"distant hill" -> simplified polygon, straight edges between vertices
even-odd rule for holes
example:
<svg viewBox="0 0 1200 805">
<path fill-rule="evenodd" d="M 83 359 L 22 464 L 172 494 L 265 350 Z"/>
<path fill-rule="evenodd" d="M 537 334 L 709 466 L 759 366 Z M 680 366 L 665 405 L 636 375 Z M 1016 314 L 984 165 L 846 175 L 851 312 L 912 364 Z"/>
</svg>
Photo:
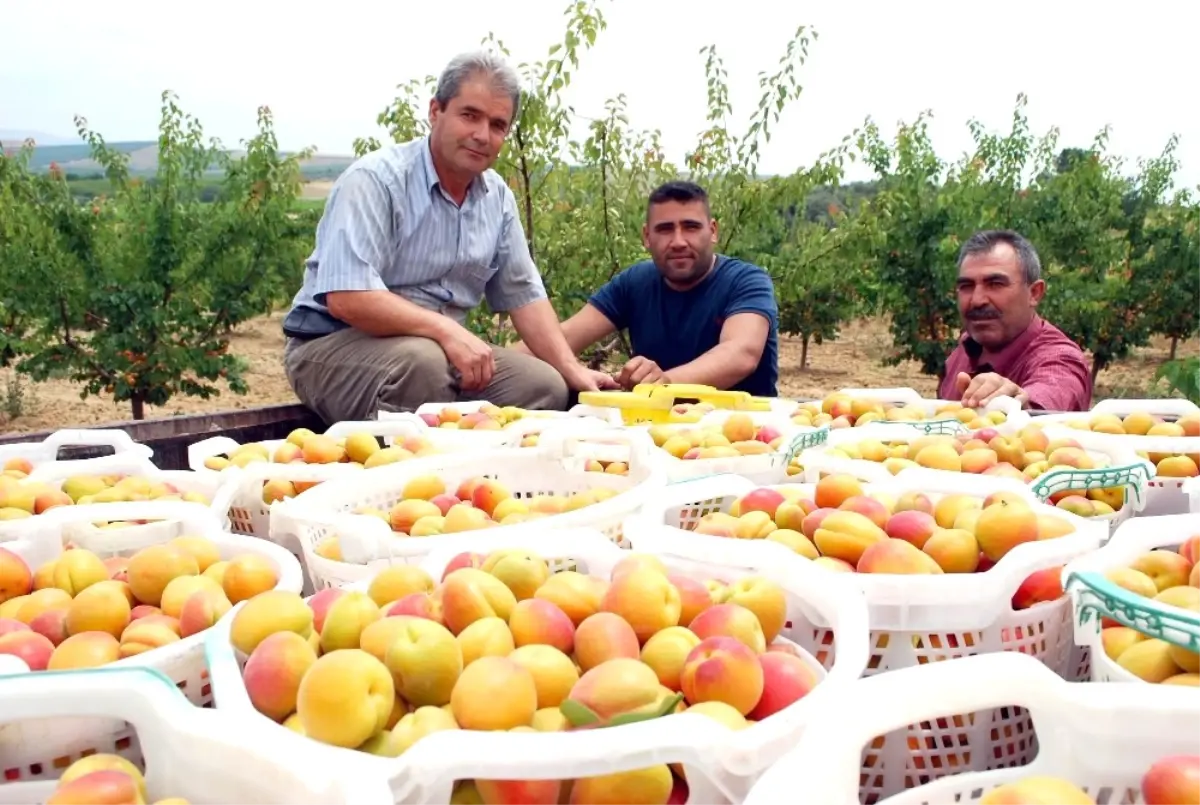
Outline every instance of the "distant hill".
<svg viewBox="0 0 1200 805">
<path fill-rule="evenodd" d="M 50 146 L 55 145 L 66 145 L 78 141 L 78 136 L 60 136 L 37 131 L 9 129 L 0 128 L 0 143 L 5 147 L 19 146 L 26 140 L 33 139 L 37 144 Z"/>
<path fill-rule="evenodd" d="M 49 170 L 51 164 L 56 164 L 63 173 L 83 177 L 103 173 L 100 165 L 90 158 L 90 147 L 84 143 L 36 145 L 31 156 L 31 168 L 41 171 Z M 154 174 L 157 169 L 157 141 L 108 142 L 109 147 L 128 155 L 130 171 L 135 174 Z M 302 172 L 307 179 L 334 178 L 353 162 L 354 156 L 327 155 L 317 154 L 312 158 L 301 163 Z M 23 140 L 19 138 L 8 138 L 8 130 L 0 130 L 0 140 L 6 148 L 19 147 Z M 238 150 L 230 150 L 231 155 L 237 156 L 245 152 Z M 35 144 L 43 141 L 35 136 Z"/>
</svg>

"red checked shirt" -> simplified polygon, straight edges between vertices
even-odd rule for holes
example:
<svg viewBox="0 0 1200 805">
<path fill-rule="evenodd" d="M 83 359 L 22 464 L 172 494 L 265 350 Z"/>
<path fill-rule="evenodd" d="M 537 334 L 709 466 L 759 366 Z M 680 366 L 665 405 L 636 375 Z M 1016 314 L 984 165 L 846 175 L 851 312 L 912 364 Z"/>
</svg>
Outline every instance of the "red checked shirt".
<svg viewBox="0 0 1200 805">
<path fill-rule="evenodd" d="M 959 344 L 947 359 L 945 376 L 938 391 L 941 399 L 956 400 L 961 396 L 956 391 L 955 379 L 961 371 L 971 376 L 991 372 L 1001 375 L 1021 387 L 1028 396 L 1028 408 L 1055 411 L 1085 411 L 1090 408 L 1092 391 L 1090 368 L 1080 347 L 1057 328 L 1036 315 L 1027 330 L 997 353 L 984 356 L 982 347 L 965 333 Z"/>
</svg>

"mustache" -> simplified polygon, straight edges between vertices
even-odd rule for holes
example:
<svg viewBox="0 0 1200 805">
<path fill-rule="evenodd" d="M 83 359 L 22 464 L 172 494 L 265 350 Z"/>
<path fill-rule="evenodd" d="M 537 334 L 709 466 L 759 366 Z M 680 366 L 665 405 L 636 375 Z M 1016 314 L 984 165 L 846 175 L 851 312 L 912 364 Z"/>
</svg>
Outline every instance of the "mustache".
<svg viewBox="0 0 1200 805">
<path fill-rule="evenodd" d="M 1001 318 L 1001 312 L 995 308 L 989 307 L 970 310 L 965 317 L 970 321 L 976 321 L 995 320 Z"/>
</svg>

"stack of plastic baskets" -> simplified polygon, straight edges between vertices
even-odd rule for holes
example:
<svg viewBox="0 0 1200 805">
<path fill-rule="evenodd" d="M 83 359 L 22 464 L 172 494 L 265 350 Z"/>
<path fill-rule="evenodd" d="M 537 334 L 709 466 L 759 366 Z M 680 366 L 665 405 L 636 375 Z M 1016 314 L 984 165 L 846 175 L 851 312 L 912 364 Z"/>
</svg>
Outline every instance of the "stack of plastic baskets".
<svg viewBox="0 0 1200 805">
<path fill-rule="evenodd" d="M 276 589 L 300 592 L 302 584 L 300 565 L 290 553 L 268 542 L 226 532 L 208 508 L 197 504 L 163 501 L 55 508 L 39 519 L 39 532 L 0 545 L 2 549 L 14 553 L 34 572 L 59 559 L 65 543 L 90 551 L 103 560 L 119 556 L 127 557 L 144 548 L 165 543 L 181 535 L 204 537 L 217 547 L 222 560 L 245 554 L 261 556 L 276 569 Z M 211 703 L 202 632 L 115 662 L 106 668 L 149 667 L 166 676 L 193 704 L 201 706 Z M 42 724 L 40 734 L 49 740 L 76 745 L 79 752 L 110 750 L 128 740 L 119 723 L 103 722 L 86 723 L 77 718 Z M 15 765 L 31 765 L 48 759 L 24 753 L 37 748 L 36 744 L 10 745 L 6 753 Z M 99 518 L 146 522 L 119 529 L 97 528 L 91 523 Z M 1 606 L 13 611 L 11 617 L 27 622 L 28 618 L 21 614 L 20 598 L 10 598 Z M 24 598 L 30 599 L 47 591 L 39 590 Z M 42 608 L 38 602 L 33 602 L 35 610 Z"/>
<path fill-rule="evenodd" d="M 329 805 L 392 805 L 385 778 L 363 778 L 323 765 L 305 738 L 263 724 L 193 707 L 165 676 L 146 668 L 110 668 L 97 670 L 0 676 L 0 767 L 5 775 L 0 783 L 0 804 L 9 805 L 48 801 L 68 765 L 97 750 L 120 755 L 134 763 L 144 775 L 145 799 L 103 799 L 107 802 L 160 801 L 181 797 L 194 805 L 241 803 Z M 127 725 L 130 738 L 119 745 L 81 749 L 70 733 L 44 730 L 47 718 L 59 723 L 96 718 L 116 720 Z M 70 802 L 98 801 L 113 789 L 95 789 Z M 16 760 L 11 751 L 36 760 Z"/>
<path fill-rule="evenodd" d="M 1096 681 L 1159 682 L 1186 673 L 1195 676 L 1200 666 L 1192 660 L 1200 649 L 1200 591 L 1195 589 L 1200 572 L 1191 572 L 1200 559 L 1200 514 L 1179 514 L 1134 519 L 1123 524 L 1101 550 L 1077 558 L 1067 565 L 1063 574 L 1064 587 L 1073 598 L 1075 621 L 1075 641 L 1090 652 L 1091 678 Z M 1137 676 L 1106 653 L 1102 637 L 1103 624 L 1129 627 L 1155 642 L 1160 655 L 1169 649 L 1162 642 L 1190 651 L 1193 655 L 1179 654 L 1185 665 L 1161 655 L 1153 663 L 1140 662 L 1139 667 L 1147 678 Z M 1140 594 L 1120 586 L 1106 576 L 1107 572 L 1126 567 L 1153 551 L 1160 560 L 1147 567 L 1160 594 L 1176 586 L 1177 603 L 1194 605 L 1194 610 L 1148 597 L 1149 589 Z"/>
<path fill-rule="evenodd" d="M 1197 729 L 1200 719 L 1200 696 L 1158 686 L 1065 682 L 1035 660 L 1016 654 L 993 654 L 906 669 L 861 680 L 844 690 L 841 706 L 823 702 L 819 729 L 810 729 L 791 752 L 762 777 L 743 805 L 771 805 L 792 800 L 800 790 L 805 801 L 825 805 L 926 805 L 977 801 L 996 787 L 1035 776 L 1058 777 L 1081 788 L 1097 803 L 1142 803 L 1141 780 L 1152 765 L 1168 757 L 1200 753 Z M 860 758 L 874 738 L 911 722 L 934 723 L 960 719 L 955 714 L 1016 705 L 1030 712 L 1040 747 L 1035 760 L 990 771 L 977 771 L 961 763 L 941 770 L 945 775 L 933 782 L 917 769 L 902 775 L 888 771 L 890 783 L 884 792 L 861 786 Z M 957 740 L 988 729 L 977 721 L 960 727 Z M 1038 799 L 1008 799 L 1004 802 L 1062 803 L 1051 790 Z"/>
<path fill-rule="evenodd" d="M 1059 568 L 1072 559 L 1097 549 L 1108 534 L 1105 525 L 1039 504 L 1028 488 L 1010 480 L 914 469 L 863 492 L 882 492 L 894 497 L 906 491 L 921 491 L 935 501 L 945 494 L 963 494 L 982 498 L 1001 490 L 1024 495 L 1036 512 L 1057 515 L 1075 526 L 1073 534 L 1017 545 L 984 574 L 900 575 L 830 572 L 840 582 L 866 594 L 871 632 L 871 652 L 867 672 L 868 676 L 980 654 L 1018 651 L 1035 657 L 1064 678 L 1076 678 L 1082 671 L 1083 660 L 1073 646 L 1071 601 L 1066 595 L 1019 610 L 1012 606 L 1015 592 L 1034 572 Z M 918 723 L 880 738 L 863 758 L 864 787 L 878 794 L 891 792 L 900 775 L 926 768 L 944 773 L 956 767 L 980 770 L 1032 758 L 1038 747 L 1029 737 L 1028 713 L 1004 707 L 979 714 L 961 715 L 958 722 Z M 753 487 L 742 478 L 718 476 L 670 486 L 625 527 L 635 549 L 642 549 L 646 534 L 656 534 L 655 550 L 669 555 L 681 550 L 723 551 L 732 557 L 760 542 L 701 534 L 689 530 L 706 513 L 723 510 Z M 976 728 L 961 731 L 968 718 Z M 818 627 L 817 640 L 829 639 Z"/>
</svg>

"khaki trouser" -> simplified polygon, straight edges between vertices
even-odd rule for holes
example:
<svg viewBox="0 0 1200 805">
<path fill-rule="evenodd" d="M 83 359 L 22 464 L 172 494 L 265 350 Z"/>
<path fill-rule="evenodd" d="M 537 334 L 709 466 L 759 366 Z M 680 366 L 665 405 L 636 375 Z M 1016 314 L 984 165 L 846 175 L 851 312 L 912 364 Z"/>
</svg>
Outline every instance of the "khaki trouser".
<svg viewBox="0 0 1200 805">
<path fill-rule="evenodd" d="M 285 351 L 285 371 L 297 397 L 326 423 L 374 419 L 378 410 L 412 412 L 423 403 L 468 400 L 487 400 L 499 406 L 517 406 L 530 409 L 566 410 L 569 390 L 560 374 L 551 366 L 535 357 L 494 346 L 495 369 L 491 384 L 476 392 L 460 392 L 457 373 L 436 341 L 420 337 L 373 337 L 350 327 L 329 335 L 306 341 L 289 339 Z"/>
</svg>

